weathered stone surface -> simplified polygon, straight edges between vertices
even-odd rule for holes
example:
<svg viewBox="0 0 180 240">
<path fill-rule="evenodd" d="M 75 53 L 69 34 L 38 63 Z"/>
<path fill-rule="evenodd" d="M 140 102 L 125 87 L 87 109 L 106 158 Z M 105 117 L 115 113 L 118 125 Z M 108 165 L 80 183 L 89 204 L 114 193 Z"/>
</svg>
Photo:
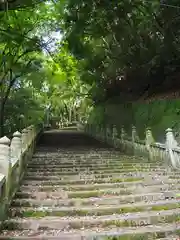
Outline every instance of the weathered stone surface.
<svg viewBox="0 0 180 240">
<path fill-rule="evenodd" d="M 180 215 L 179 200 L 180 184 L 179 171 L 175 171 L 170 168 L 166 169 L 161 163 L 153 162 L 149 162 L 140 158 L 123 155 L 118 152 L 82 135 L 70 132 L 66 133 L 64 132 L 58 133 L 57 131 L 47 133 L 43 136 L 37 151 L 28 166 L 27 172 L 20 188 L 16 194 L 11 206 L 10 217 L 4 224 L 4 229 L 0 236 L 0 239 L 10 237 L 14 239 L 69 239 L 74 240 L 79 239 L 94 240 L 94 236 L 102 240 L 106 236 L 122 236 L 129 235 L 131 239 L 135 239 L 139 233 L 146 239 L 151 239 L 154 233 L 162 232 L 156 238 L 171 238 L 170 232 L 174 232 L 179 228 L 177 224 Z"/>
</svg>

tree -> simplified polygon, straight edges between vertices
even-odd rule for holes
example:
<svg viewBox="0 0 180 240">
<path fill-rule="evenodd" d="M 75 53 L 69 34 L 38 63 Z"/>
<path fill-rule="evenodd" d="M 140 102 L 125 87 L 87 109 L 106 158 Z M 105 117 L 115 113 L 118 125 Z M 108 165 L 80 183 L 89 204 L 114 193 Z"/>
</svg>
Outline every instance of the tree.
<svg viewBox="0 0 180 240">
<path fill-rule="evenodd" d="M 0 11 L 6 11 L 20 9 L 27 8 L 31 7 L 31 8 L 36 6 L 37 4 L 42 2 L 42 0 L 23 0 L 25 1 L 16 0 L 10 1 L 12 0 L 4 0 L 6 1 L 1 1 L 0 4 Z"/>
<path fill-rule="evenodd" d="M 179 42 L 180 38 L 179 27 L 180 21 L 178 16 L 180 9 L 175 7 L 171 8 L 164 5 L 160 5 L 159 1 L 128 0 L 126 1 L 91 1 L 84 0 L 75 2 L 71 0 L 66 3 L 66 11 L 64 11 L 64 20 L 63 25 L 65 33 L 65 38 L 68 42 L 70 51 L 79 59 L 83 62 L 83 72 L 84 74 L 83 81 L 94 85 L 94 102 L 104 101 L 113 96 L 119 95 L 124 97 L 130 95 L 134 98 L 138 98 L 146 93 L 151 94 L 155 91 L 165 90 L 172 79 L 172 75 L 176 75 L 179 71 Z M 175 0 L 171 4 L 179 7 L 179 2 Z"/>
<path fill-rule="evenodd" d="M 27 77 L 34 73 L 38 74 L 41 70 L 43 61 L 46 57 L 43 52 L 44 50 L 49 53 L 48 45 L 49 43 L 44 41 L 44 36 L 46 36 L 54 29 L 55 25 L 53 19 L 50 23 L 49 19 L 54 15 L 54 9 L 42 3 L 37 10 L 31 9 L 27 9 L 20 11 L 9 11 L 5 14 L 6 13 L 1 13 L 0 33 L 0 53 L 1 51 L 0 60 L 0 127 L 0 136 L 4 136 L 4 128 L 5 106 L 11 93 L 11 91 L 18 88 L 22 81 L 26 81 Z M 39 81 L 35 78 L 35 82 L 39 84 Z"/>
</svg>

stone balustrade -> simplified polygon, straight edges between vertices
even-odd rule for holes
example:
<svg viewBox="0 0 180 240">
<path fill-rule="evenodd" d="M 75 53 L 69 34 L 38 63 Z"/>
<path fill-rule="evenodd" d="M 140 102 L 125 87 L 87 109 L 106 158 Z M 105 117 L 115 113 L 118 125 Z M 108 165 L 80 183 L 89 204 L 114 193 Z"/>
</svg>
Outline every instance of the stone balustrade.
<svg viewBox="0 0 180 240">
<path fill-rule="evenodd" d="M 104 128 L 101 126 L 86 124 L 84 128 L 86 133 L 99 140 L 107 143 L 117 148 L 118 148 L 127 153 L 140 156 L 147 157 L 152 161 L 156 161 L 162 162 L 166 165 L 170 165 L 174 168 L 180 168 L 180 147 L 177 142 L 174 136 L 172 129 L 168 128 L 165 133 L 166 138 L 165 143 L 159 143 L 154 140 L 153 134 L 150 128 L 145 129 L 145 139 L 140 139 L 136 130 L 136 126 L 132 126 L 131 135 L 130 137 L 122 126 L 121 131 L 120 131 L 114 126 Z"/>
<path fill-rule="evenodd" d="M 36 127 L 34 126 L 30 126 L 22 130 L 22 133 L 18 132 L 18 131 L 14 133 L 11 140 L 6 137 L 0 138 L 0 221 L 4 219 L 7 210 L 12 198 L 17 190 L 17 189 L 26 169 L 27 163 L 32 157 L 34 150 L 37 138 L 39 135 L 42 128 L 40 126 Z"/>
<path fill-rule="evenodd" d="M 83 124 L 78 122 L 77 125 L 77 130 L 80 131 L 84 131 L 84 125 Z"/>
</svg>

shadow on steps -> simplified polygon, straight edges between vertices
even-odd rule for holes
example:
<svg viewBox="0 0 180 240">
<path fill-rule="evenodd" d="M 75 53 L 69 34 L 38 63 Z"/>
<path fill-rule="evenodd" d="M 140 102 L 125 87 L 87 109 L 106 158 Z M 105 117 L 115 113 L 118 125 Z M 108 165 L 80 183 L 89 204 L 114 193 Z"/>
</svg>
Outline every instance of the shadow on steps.
<svg viewBox="0 0 180 240">
<path fill-rule="evenodd" d="M 43 133 L 38 142 L 38 146 L 60 147 L 66 148 L 79 147 L 86 147 L 109 148 L 113 148 L 107 144 L 101 142 L 85 134 L 85 133 L 74 130 L 66 129 L 68 130 L 50 130 Z"/>
</svg>

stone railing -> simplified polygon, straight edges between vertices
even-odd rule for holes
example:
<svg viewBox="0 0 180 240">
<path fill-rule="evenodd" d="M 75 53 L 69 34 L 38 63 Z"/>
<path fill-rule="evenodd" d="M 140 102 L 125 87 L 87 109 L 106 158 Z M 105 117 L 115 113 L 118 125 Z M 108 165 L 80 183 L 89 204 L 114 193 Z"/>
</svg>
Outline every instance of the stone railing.
<svg viewBox="0 0 180 240">
<path fill-rule="evenodd" d="M 41 126 L 33 127 L 35 126 L 30 126 L 22 130 L 22 133 L 18 132 L 18 131 L 14 133 L 11 140 L 6 137 L 0 138 L 0 222 L 5 218 L 6 212 L 10 203 L 12 198 L 17 190 L 20 182 L 25 172 L 28 160 L 32 157 L 38 136 L 39 136 L 42 129 Z"/>
<path fill-rule="evenodd" d="M 79 122 L 77 124 L 77 130 L 80 131 L 84 131 L 85 129 L 84 124 L 83 124 Z"/>
<path fill-rule="evenodd" d="M 130 154 L 143 156 L 148 158 L 152 161 L 160 161 L 168 165 L 173 166 L 173 168 L 180 168 L 180 147 L 177 142 L 174 136 L 172 129 L 167 129 L 165 134 L 166 138 L 165 143 L 160 143 L 156 142 L 153 136 L 151 129 L 149 127 L 145 131 L 145 139 L 141 140 L 138 136 L 135 125 L 133 126 L 131 132 L 131 136 L 127 135 L 123 127 L 122 127 L 119 135 L 116 126 L 104 128 L 100 126 L 94 125 L 88 125 L 88 123 L 85 127 L 85 132 L 88 134 L 101 141 L 106 142 L 114 147 L 119 148 L 123 151 Z"/>
</svg>

